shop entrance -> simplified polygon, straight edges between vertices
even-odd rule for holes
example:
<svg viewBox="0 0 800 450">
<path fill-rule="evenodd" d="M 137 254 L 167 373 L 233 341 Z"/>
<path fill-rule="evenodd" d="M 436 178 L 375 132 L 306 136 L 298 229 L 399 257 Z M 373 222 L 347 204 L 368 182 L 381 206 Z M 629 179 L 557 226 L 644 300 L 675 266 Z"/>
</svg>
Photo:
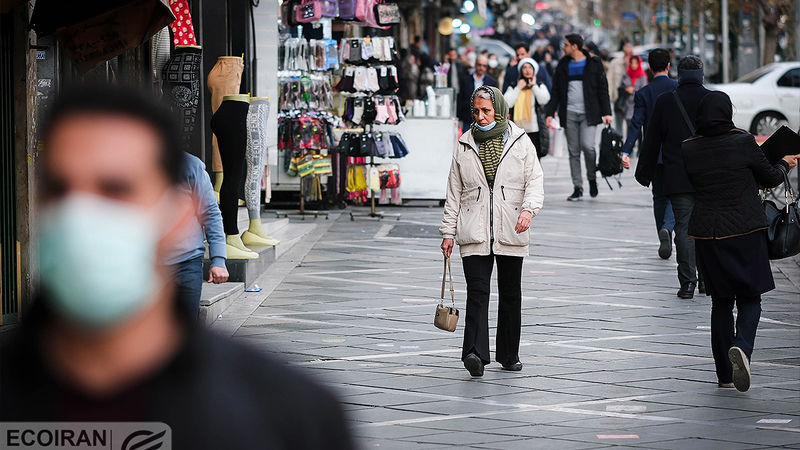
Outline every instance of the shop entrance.
<svg viewBox="0 0 800 450">
<path fill-rule="evenodd" d="M 11 14 L 0 14 L 0 325 L 16 322 L 17 318 L 19 291 L 18 293 L 19 273 L 18 267 L 19 249 L 16 232 L 17 224 L 15 173 L 14 91 L 12 55 L 13 43 L 13 26 Z"/>
</svg>

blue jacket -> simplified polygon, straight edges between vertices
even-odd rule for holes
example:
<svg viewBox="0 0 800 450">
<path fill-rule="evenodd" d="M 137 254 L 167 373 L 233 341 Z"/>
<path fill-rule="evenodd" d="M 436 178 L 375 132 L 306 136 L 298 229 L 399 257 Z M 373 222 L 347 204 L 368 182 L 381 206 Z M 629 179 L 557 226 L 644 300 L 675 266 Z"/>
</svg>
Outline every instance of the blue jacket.
<svg viewBox="0 0 800 450">
<path fill-rule="evenodd" d="M 632 149 L 634 144 L 641 134 L 643 127 L 646 133 L 648 121 L 652 116 L 656 101 L 659 96 L 666 92 L 670 92 L 678 87 L 678 82 L 664 75 L 660 75 L 653 78 L 650 83 L 636 92 L 634 98 L 634 112 L 631 121 L 631 125 L 628 130 L 627 137 L 622 149 L 622 153 L 630 155 Z"/>
<path fill-rule="evenodd" d="M 205 169 L 204 163 L 198 158 L 188 153 L 184 153 L 184 171 L 183 176 L 184 188 L 194 199 L 197 214 L 191 225 L 191 236 L 174 249 L 173 255 L 167 260 L 167 264 L 177 264 L 198 257 L 202 257 L 205 251 L 204 234 L 209 244 L 209 254 L 212 266 L 224 267 L 227 255 L 226 244 L 221 215 L 209 176 Z"/>
</svg>

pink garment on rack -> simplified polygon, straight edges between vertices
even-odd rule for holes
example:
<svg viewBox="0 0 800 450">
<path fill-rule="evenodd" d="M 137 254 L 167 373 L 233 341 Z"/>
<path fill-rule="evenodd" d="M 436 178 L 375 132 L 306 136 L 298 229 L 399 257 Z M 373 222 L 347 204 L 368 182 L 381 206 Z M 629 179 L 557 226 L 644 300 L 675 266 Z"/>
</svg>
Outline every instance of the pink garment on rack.
<svg viewBox="0 0 800 450">
<path fill-rule="evenodd" d="M 170 6 L 176 18 L 170 26 L 173 33 L 173 42 L 176 47 L 191 45 L 197 45 L 192 19 L 187 0 L 170 0 Z"/>
</svg>

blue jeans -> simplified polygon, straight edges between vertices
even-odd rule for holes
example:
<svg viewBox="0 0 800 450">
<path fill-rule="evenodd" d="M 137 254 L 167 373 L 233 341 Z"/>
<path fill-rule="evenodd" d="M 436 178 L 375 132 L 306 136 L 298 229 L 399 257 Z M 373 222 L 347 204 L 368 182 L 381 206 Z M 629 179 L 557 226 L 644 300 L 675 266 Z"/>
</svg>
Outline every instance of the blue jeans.
<svg viewBox="0 0 800 450">
<path fill-rule="evenodd" d="M 748 358 L 751 359 L 761 312 L 761 296 L 747 297 L 724 297 L 712 296 L 711 330 L 712 352 L 714 357 L 717 376 L 719 382 L 726 383 L 732 382 L 732 366 L 728 356 L 728 351 L 733 345 L 741 348 Z M 734 325 L 733 309 L 735 304 L 737 309 L 737 317 Z"/>
<path fill-rule="evenodd" d="M 181 308 L 182 311 L 188 311 L 192 320 L 197 320 L 201 295 L 203 278 L 203 263 L 202 256 L 201 256 L 176 264 L 172 266 L 175 282 L 177 300 L 182 303 Z"/>
</svg>

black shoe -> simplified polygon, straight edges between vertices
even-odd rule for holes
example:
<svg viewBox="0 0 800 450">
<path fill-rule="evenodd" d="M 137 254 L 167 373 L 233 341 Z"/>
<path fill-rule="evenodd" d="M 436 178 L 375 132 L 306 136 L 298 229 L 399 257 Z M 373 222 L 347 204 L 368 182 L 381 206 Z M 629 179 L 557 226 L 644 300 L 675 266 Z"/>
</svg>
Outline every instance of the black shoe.
<svg viewBox="0 0 800 450">
<path fill-rule="evenodd" d="M 484 365 L 480 358 L 476 354 L 471 353 L 464 358 L 463 362 L 465 367 L 469 372 L 471 376 L 475 377 L 479 377 L 483 376 L 484 372 Z"/>
<path fill-rule="evenodd" d="M 517 361 L 511 364 L 503 364 L 502 367 L 503 370 L 512 371 L 521 371 L 523 366 L 521 362 Z"/>
<path fill-rule="evenodd" d="M 583 193 L 582 188 L 576 187 L 575 187 L 574 191 L 571 196 L 570 196 L 566 199 L 569 201 L 579 201 L 582 199 Z"/>
<path fill-rule="evenodd" d="M 733 370 L 733 383 L 736 389 L 741 392 L 745 392 L 750 389 L 751 381 L 751 375 L 748 358 L 744 352 L 738 347 L 735 346 L 730 348 L 728 354 Z"/>
<path fill-rule="evenodd" d="M 669 259 L 672 253 L 672 236 L 670 231 L 666 229 L 661 229 L 658 233 L 660 244 L 658 251 L 658 254 L 661 259 Z"/>
<path fill-rule="evenodd" d="M 590 195 L 593 198 L 597 197 L 597 196 L 599 192 L 598 191 L 597 182 L 595 181 L 589 181 Z"/>
<path fill-rule="evenodd" d="M 701 280 L 699 280 L 698 283 L 698 293 L 706 295 L 706 289 L 705 282 Z"/>
<path fill-rule="evenodd" d="M 691 282 L 681 287 L 681 289 L 677 292 L 677 296 L 682 299 L 692 299 L 694 295 L 695 287 L 696 289 L 696 284 Z"/>
</svg>

